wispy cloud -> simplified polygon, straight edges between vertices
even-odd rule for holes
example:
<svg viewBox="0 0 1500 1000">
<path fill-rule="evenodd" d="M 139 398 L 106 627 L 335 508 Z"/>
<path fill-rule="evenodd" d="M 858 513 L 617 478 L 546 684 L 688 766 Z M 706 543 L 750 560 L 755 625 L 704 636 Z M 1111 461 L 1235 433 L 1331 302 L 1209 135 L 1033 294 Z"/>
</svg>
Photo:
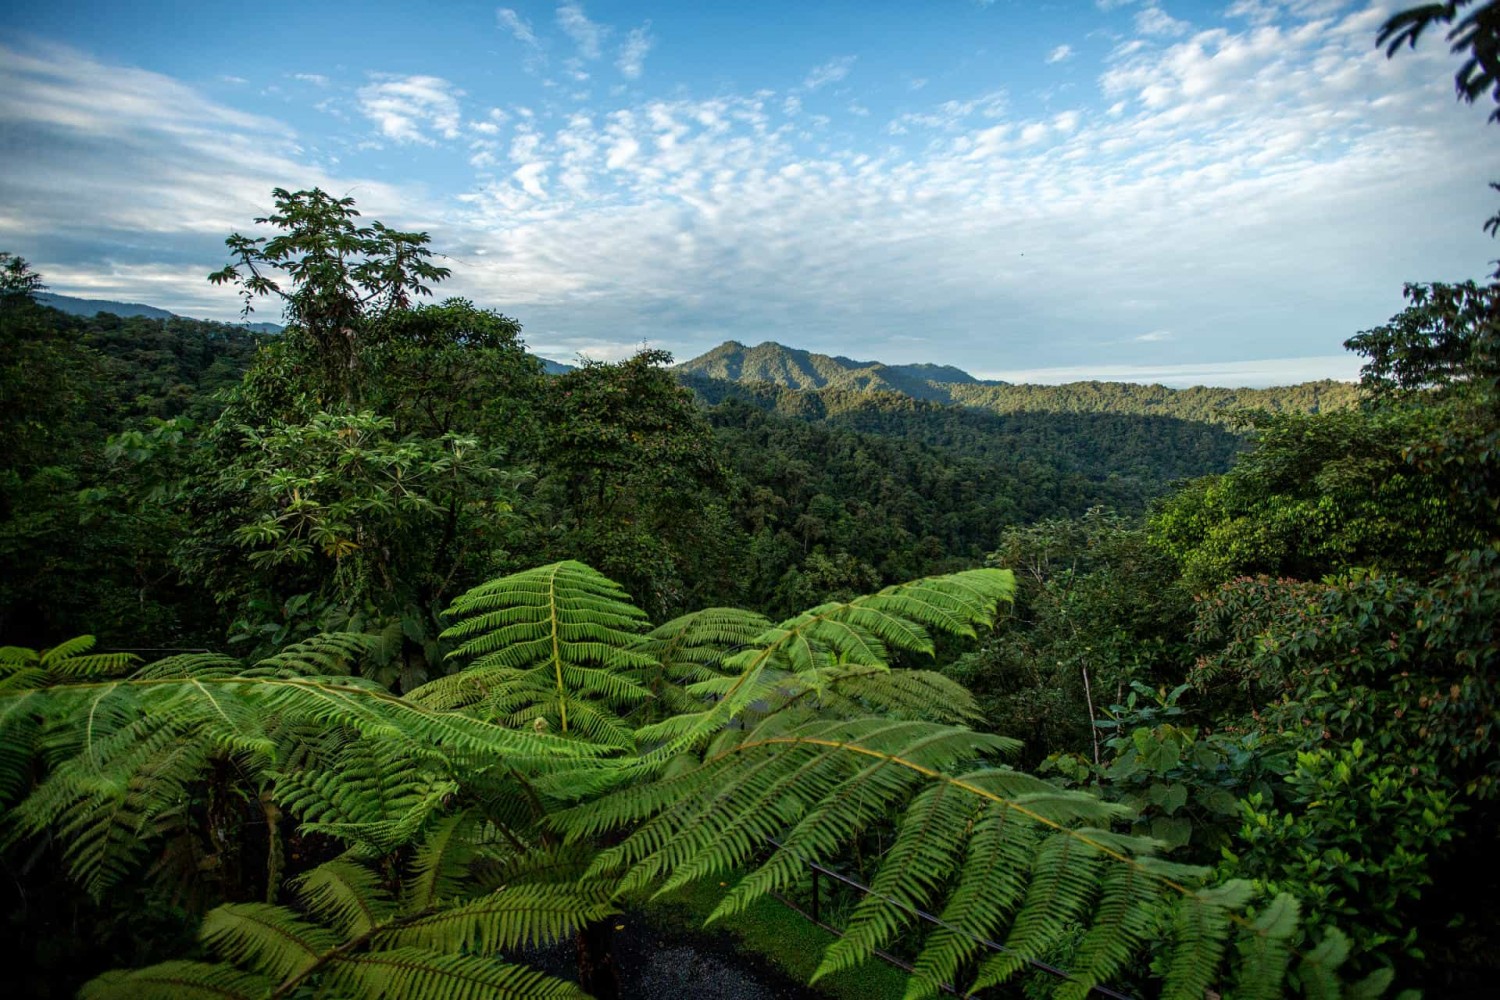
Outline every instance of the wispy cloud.
<svg viewBox="0 0 1500 1000">
<path fill-rule="evenodd" d="M 296 73 L 292 75 L 293 79 L 310 84 L 317 87 L 327 87 L 331 81 L 327 76 L 321 74 L 307 73 Z"/>
<path fill-rule="evenodd" d="M 1054 64 L 1062 62 L 1072 57 L 1074 53 L 1072 47 L 1067 44 L 1060 44 L 1050 51 L 1045 60 L 1046 64 Z"/>
<path fill-rule="evenodd" d="M 176 80 L 61 50 L 0 50 L 0 129 L 27 153 L 0 171 L 0 245 L 34 258 L 60 292 L 106 284 L 117 297 L 197 304 L 213 294 L 194 277 L 219 261 L 223 235 L 264 212 L 272 185 L 353 193 L 367 216 L 430 232 L 456 269 L 443 291 L 506 309 L 555 352 L 630 350 L 645 336 L 685 357 L 728 337 L 777 336 L 814 349 L 901 361 L 942 360 L 981 372 L 1045 371 L 1189 381 L 1303 377 L 1287 360 L 1337 355 L 1342 339 L 1399 309 L 1401 281 L 1476 275 L 1494 250 L 1474 223 L 1485 216 L 1493 141 L 1478 110 L 1454 104 L 1446 53 L 1438 45 L 1389 62 L 1371 43 L 1380 11 L 1307 16 L 1289 8 L 1260 26 L 1245 20 L 1120 48 L 1092 86 L 1052 97 L 1046 110 L 998 86 L 912 94 L 893 70 L 889 132 L 856 135 L 849 105 L 880 108 L 874 88 L 814 107 L 808 91 L 661 89 L 670 99 L 623 87 L 617 98 L 574 107 L 539 98 L 520 108 L 438 77 L 374 77 L 357 96 L 385 143 L 430 142 L 433 170 L 404 189 L 374 182 L 315 149 L 348 133 L 341 125 L 321 137 L 234 108 Z M 838 91 L 853 61 L 805 80 Z M 1243 357 L 1283 359 L 1249 372 L 1217 363 Z M 839 115 L 838 127 L 817 129 L 809 110 Z"/>
<path fill-rule="evenodd" d="M 532 24 L 511 8 L 497 8 L 496 12 L 498 25 L 506 30 L 518 41 L 534 49 L 540 49 L 540 41 L 533 28 Z"/>
<path fill-rule="evenodd" d="M 619 51 L 616 67 L 625 78 L 633 80 L 637 79 L 642 75 L 646 57 L 653 47 L 655 41 L 649 30 L 652 22 L 647 21 L 642 25 L 629 31 Z"/>
<path fill-rule="evenodd" d="M 1353 381 L 1358 379 L 1359 360 L 1351 354 L 1210 363 L 1153 365 L 1089 365 L 971 372 L 977 377 L 1019 384 L 1060 384 L 1082 381 L 1117 381 L 1156 384 L 1179 388 L 1200 385 L 1227 387 L 1263 387 L 1326 379 Z"/>
<path fill-rule="evenodd" d="M 1135 25 L 1137 31 L 1148 36 L 1167 37 L 1180 36 L 1188 31 L 1191 26 L 1188 22 L 1173 18 L 1159 7 L 1152 4 L 1136 14 Z"/>
<path fill-rule="evenodd" d="M 602 44 L 609 31 L 608 27 L 589 19 L 585 13 L 582 4 L 574 2 L 560 4 L 556 11 L 556 19 L 559 27 L 575 44 L 581 57 L 588 60 L 594 60 L 600 57 Z"/>
<path fill-rule="evenodd" d="M 838 82 L 847 78 L 857 59 L 853 54 L 832 59 L 809 72 L 803 82 L 803 87 L 808 91 L 816 90 L 828 84 Z"/>
<path fill-rule="evenodd" d="M 376 74 L 375 81 L 357 91 L 361 113 L 375 123 L 382 136 L 400 143 L 434 144 L 434 135 L 447 139 L 459 138 L 461 117 L 459 99 L 464 94 L 445 79 L 424 75 L 400 76 Z"/>
</svg>

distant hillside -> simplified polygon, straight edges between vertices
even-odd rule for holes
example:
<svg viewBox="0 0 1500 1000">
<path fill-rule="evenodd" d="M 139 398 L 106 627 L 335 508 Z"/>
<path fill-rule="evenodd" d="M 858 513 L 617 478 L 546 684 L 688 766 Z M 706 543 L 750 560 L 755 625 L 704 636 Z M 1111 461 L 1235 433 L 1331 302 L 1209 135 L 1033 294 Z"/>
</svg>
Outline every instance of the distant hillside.
<svg viewBox="0 0 1500 1000">
<path fill-rule="evenodd" d="M 172 319 L 179 315 L 166 310 L 144 304 L 81 298 L 45 292 L 35 296 L 39 303 L 72 315 L 91 317 L 101 313 L 109 313 L 123 318 L 142 317 L 153 319 Z M 266 322 L 230 324 L 239 328 L 258 333 L 279 333 L 283 329 L 282 325 Z"/>
<path fill-rule="evenodd" d="M 544 373 L 548 375 L 559 375 L 576 369 L 576 366 L 558 361 L 548 358 L 536 356 L 538 360 L 542 363 Z"/>
<path fill-rule="evenodd" d="M 1015 385 L 978 379 L 956 367 L 928 364 L 888 365 L 814 353 L 767 341 L 752 348 L 732 340 L 673 368 L 690 385 L 696 380 L 716 380 L 743 386 L 760 385 L 807 392 L 897 393 L 916 399 L 980 409 L 1000 414 L 1027 413 L 1113 414 L 1168 417 L 1184 420 L 1218 423 L 1228 422 L 1235 413 L 1250 409 L 1312 412 L 1353 406 L 1359 397 L 1355 385 L 1328 380 L 1264 389 L 1204 387 L 1174 389 L 1159 385 L 1106 382 L 1081 382 L 1062 385 Z"/>
<path fill-rule="evenodd" d="M 893 391 L 918 398 L 944 399 L 947 386 L 983 384 L 971 375 L 955 367 L 930 364 L 894 365 L 815 353 L 771 342 L 749 347 L 737 341 L 728 341 L 700 356 L 675 366 L 674 370 L 685 376 L 697 376 L 744 383 L 763 382 L 794 389 L 838 388 L 859 391 Z"/>
<path fill-rule="evenodd" d="M 176 315 L 168 311 L 144 304 L 80 298 L 47 292 L 43 292 L 35 296 L 37 302 L 69 314 L 88 317 L 101 313 L 111 313 L 123 318 L 136 317 L 143 317 L 155 319 L 168 319 Z"/>
</svg>

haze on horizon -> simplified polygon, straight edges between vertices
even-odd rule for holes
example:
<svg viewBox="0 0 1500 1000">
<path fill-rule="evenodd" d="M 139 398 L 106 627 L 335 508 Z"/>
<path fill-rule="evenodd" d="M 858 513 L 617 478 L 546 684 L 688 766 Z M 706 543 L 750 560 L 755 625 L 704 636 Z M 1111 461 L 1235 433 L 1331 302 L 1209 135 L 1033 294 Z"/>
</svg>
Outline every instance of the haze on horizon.
<svg viewBox="0 0 1500 1000">
<path fill-rule="evenodd" d="M 14 10 L 0 33 L 0 248 L 28 257 L 56 293 L 148 303 L 187 315 L 237 319 L 238 300 L 204 280 L 224 259 L 222 238 L 269 209 L 271 188 L 317 186 L 354 196 L 367 217 L 428 232 L 455 272 L 437 296 L 463 295 L 521 319 L 533 351 L 552 358 L 628 356 L 645 341 L 687 359 L 731 338 L 899 363 L 934 362 L 1009 381 L 1117 380 L 1256 385 L 1355 375 L 1341 342 L 1400 309 L 1402 282 L 1476 278 L 1496 251 L 1475 221 L 1488 215 L 1495 138 L 1451 92 L 1452 61 L 1436 42 L 1388 62 L 1373 40 L 1391 5 L 1309 0 L 1203 3 L 1108 0 L 1040 5 L 994 2 L 697 5 L 510 1 L 509 6 L 311 5 L 272 3 L 185 19 L 177 5 L 58 4 Z"/>
</svg>

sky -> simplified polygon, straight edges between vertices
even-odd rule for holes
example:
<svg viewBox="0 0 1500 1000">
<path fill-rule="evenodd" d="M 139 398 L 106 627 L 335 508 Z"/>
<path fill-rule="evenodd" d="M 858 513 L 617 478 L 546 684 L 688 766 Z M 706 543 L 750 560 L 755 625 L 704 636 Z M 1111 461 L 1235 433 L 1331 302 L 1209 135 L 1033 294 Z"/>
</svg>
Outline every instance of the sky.
<svg viewBox="0 0 1500 1000">
<path fill-rule="evenodd" d="M 1500 130 L 1452 95 L 1455 60 L 1436 37 L 1389 61 L 1373 42 L 1392 6 L 1335 0 L 1187 0 L 729 2 L 287 3 L 54 3 L 13 7 L 0 30 L 0 248 L 26 257 L 57 293 L 143 302 L 193 316 L 236 320 L 239 300 L 204 277 L 227 262 L 222 240 L 271 208 L 271 189 L 318 187 L 354 198 L 365 217 L 428 233 L 453 276 L 436 289 L 520 319 L 530 348 L 547 357 L 621 359 L 648 343 L 686 360 L 729 338 L 884 361 L 954 364 L 982 377 L 1051 382 L 1086 378 L 1255 386 L 1357 374 L 1341 342 L 1400 310 L 1403 282 L 1480 278 L 1499 251 L 1485 233 Z"/>
</svg>

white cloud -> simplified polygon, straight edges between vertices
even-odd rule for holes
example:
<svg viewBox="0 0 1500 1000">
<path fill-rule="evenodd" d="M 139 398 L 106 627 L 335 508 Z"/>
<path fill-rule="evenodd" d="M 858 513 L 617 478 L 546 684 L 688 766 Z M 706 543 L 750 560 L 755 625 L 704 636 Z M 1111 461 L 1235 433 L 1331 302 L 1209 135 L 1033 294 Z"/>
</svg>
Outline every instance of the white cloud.
<svg viewBox="0 0 1500 1000">
<path fill-rule="evenodd" d="M 1379 11 L 1306 19 L 1290 9 L 1264 27 L 1241 21 L 1122 52 L 1108 64 L 1094 92 L 1055 95 L 1044 113 L 1010 105 L 1001 91 L 944 94 L 955 99 L 921 105 L 906 91 L 889 128 L 903 139 L 856 137 L 786 114 L 792 92 L 615 100 L 573 115 L 545 98 L 504 118 L 461 115 L 453 85 L 425 89 L 454 97 L 455 142 L 430 154 L 474 175 L 466 188 L 440 195 L 330 174 L 331 158 L 307 150 L 342 137 L 299 136 L 282 123 L 236 111 L 170 79 L 70 55 L 0 52 L 0 129 L 26 152 L 0 173 L 0 241 L 71 277 L 123 282 L 128 268 L 155 262 L 166 268 L 145 291 L 170 309 L 171 275 L 218 262 L 223 234 L 264 212 L 272 184 L 353 193 L 366 217 L 428 231 L 456 263 L 447 291 L 518 314 L 532 339 L 567 357 L 577 345 L 633 345 L 644 335 L 685 357 L 728 337 L 762 337 L 895 362 L 931 359 L 989 372 L 1063 368 L 1097 376 L 1227 380 L 1220 359 L 1334 357 L 1343 339 L 1399 310 L 1401 281 L 1476 276 L 1494 250 L 1476 223 L 1487 215 L 1493 140 L 1480 111 L 1454 103 L 1441 45 L 1388 62 L 1372 43 Z M 429 139 L 444 135 L 427 103 L 401 119 Z M 194 280 L 175 293 L 185 300 L 209 294 Z M 1171 341 L 1139 339 L 1170 329 Z M 1193 374 L 1157 366 L 1200 365 Z"/>
<path fill-rule="evenodd" d="M 518 41 L 534 49 L 540 48 L 540 42 L 530 22 L 525 19 L 512 8 L 498 8 L 496 12 L 498 24 L 510 33 Z"/>
<path fill-rule="evenodd" d="M 830 83 L 841 81 L 848 76 L 858 57 L 849 55 L 835 58 L 823 64 L 816 67 L 808 74 L 803 83 L 803 87 L 808 91 L 816 90 Z"/>
<path fill-rule="evenodd" d="M 304 73 L 295 73 L 292 78 L 300 81 L 305 82 L 317 87 L 327 87 L 330 82 L 328 77 L 320 74 Z"/>
<path fill-rule="evenodd" d="M 400 143 L 434 144 L 432 133 L 446 139 L 456 139 L 460 134 L 461 115 L 459 99 L 464 93 L 442 78 L 423 75 L 401 76 L 375 73 L 373 82 L 358 90 L 360 111 L 377 126 L 381 135 Z"/>
<path fill-rule="evenodd" d="M 1045 60 L 1046 64 L 1053 64 L 1062 62 L 1072 57 L 1074 53 L 1072 47 L 1067 44 L 1060 44 L 1050 51 Z"/>
<path fill-rule="evenodd" d="M 1145 35 L 1174 37 L 1179 36 L 1188 31 L 1191 25 L 1187 22 L 1173 18 L 1159 7 L 1152 5 L 1138 12 L 1134 21 L 1136 30 Z"/>
<path fill-rule="evenodd" d="M 1112 381 L 1156 384 L 1178 388 L 1201 385 L 1227 387 L 1263 387 L 1326 379 L 1355 382 L 1358 378 L 1359 359 L 1349 354 L 1210 363 L 1150 365 L 1139 364 L 1091 365 L 972 372 L 976 377 L 1019 384 L 1061 384 L 1084 381 Z"/>
<path fill-rule="evenodd" d="M 556 13 L 557 24 L 576 44 L 580 56 L 590 61 L 600 58 L 602 42 L 609 32 L 607 27 L 591 20 L 586 16 L 582 4 L 573 2 L 558 5 Z"/>
<path fill-rule="evenodd" d="M 1135 342 L 1144 343 L 1154 343 L 1167 341 L 1172 339 L 1172 334 L 1166 330 L 1154 330 L 1132 338 Z"/>
<path fill-rule="evenodd" d="M 620 49 L 618 58 L 615 65 L 624 77 L 632 80 L 637 79 L 643 74 L 645 58 L 654 45 L 654 39 L 649 32 L 651 22 L 647 20 L 644 24 L 629 31 Z"/>
</svg>

